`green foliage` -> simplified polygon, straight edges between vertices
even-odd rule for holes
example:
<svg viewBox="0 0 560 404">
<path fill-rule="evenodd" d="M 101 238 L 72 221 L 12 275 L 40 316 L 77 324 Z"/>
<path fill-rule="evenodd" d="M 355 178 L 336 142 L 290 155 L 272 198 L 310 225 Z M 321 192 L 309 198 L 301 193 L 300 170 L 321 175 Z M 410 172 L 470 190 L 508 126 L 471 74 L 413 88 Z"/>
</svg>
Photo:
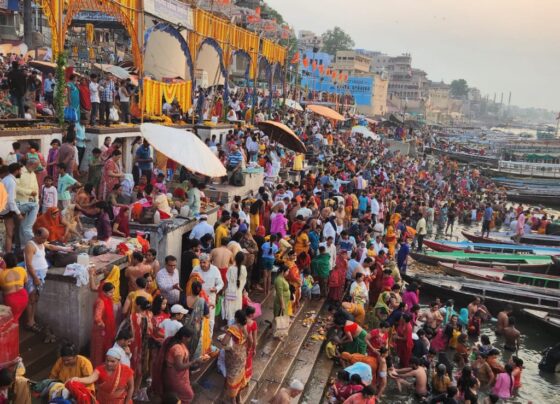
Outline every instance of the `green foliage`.
<svg viewBox="0 0 560 404">
<path fill-rule="evenodd" d="M 262 16 L 267 18 L 268 19 L 275 19 L 278 24 L 280 24 L 284 23 L 284 19 L 282 15 L 277 11 L 265 3 L 263 7 L 262 6 L 261 14 Z"/>
<path fill-rule="evenodd" d="M 457 79 L 459 80 L 453 80 L 451 83 L 451 95 L 455 98 L 462 98 L 467 97 L 469 89 L 468 85 L 466 80 L 462 79 Z"/>
<path fill-rule="evenodd" d="M 335 56 L 337 51 L 344 50 L 349 50 L 353 48 L 355 44 L 351 36 L 341 29 L 340 27 L 336 26 L 334 29 L 326 31 L 322 36 L 323 42 L 323 46 L 322 51 L 323 51 L 331 55 Z"/>
<path fill-rule="evenodd" d="M 56 84 L 55 88 L 54 101 L 54 105 L 56 116 L 58 121 L 61 126 L 64 124 L 64 118 L 65 96 L 65 72 L 66 58 L 64 54 L 60 53 L 57 58 L 56 62 L 57 64 L 55 76 Z"/>
</svg>

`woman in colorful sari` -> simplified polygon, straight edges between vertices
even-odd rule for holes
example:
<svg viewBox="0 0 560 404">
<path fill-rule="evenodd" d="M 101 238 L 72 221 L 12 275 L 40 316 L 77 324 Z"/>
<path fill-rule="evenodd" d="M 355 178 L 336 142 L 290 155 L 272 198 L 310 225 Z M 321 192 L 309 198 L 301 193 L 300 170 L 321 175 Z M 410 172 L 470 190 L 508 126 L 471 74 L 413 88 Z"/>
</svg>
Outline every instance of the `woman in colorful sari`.
<svg viewBox="0 0 560 404">
<path fill-rule="evenodd" d="M 44 227 L 49 231 L 48 241 L 52 242 L 55 241 L 63 241 L 66 231 L 66 227 L 63 220 L 59 209 L 55 207 L 49 207 L 46 212 L 38 216 L 33 226 L 34 230 Z"/>
<path fill-rule="evenodd" d="M 90 356 L 91 361 L 94 367 L 101 365 L 105 354 L 113 345 L 116 332 L 115 318 L 113 308 L 113 295 L 115 287 L 110 283 L 104 282 L 98 289 L 98 297 L 94 305 L 94 310 L 92 332 L 90 347 L 91 347 Z"/>
<path fill-rule="evenodd" d="M 401 368 L 405 368 L 409 366 L 410 358 L 411 360 L 413 346 L 412 331 L 412 326 L 411 322 L 412 318 L 408 313 L 403 313 L 398 321 L 396 329 L 396 335 L 393 337 L 396 342 L 396 351 L 399 358 L 399 364 Z"/>
<path fill-rule="evenodd" d="M 347 296 L 342 303 L 342 308 L 352 315 L 354 317 L 355 321 L 358 325 L 363 326 L 365 319 L 365 310 L 363 305 L 352 302 L 352 298 L 349 296 Z"/>
<path fill-rule="evenodd" d="M 0 289 L 2 293 L 5 305 L 9 306 L 11 309 L 14 323 L 17 323 L 21 315 L 27 306 L 29 298 L 27 290 L 24 287 L 27 281 L 27 272 L 24 268 L 17 265 L 18 264 L 16 255 L 12 253 L 7 253 L 4 257 L 6 268 L 0 270 Z"/>
<path fill-rule="evenodd" d="M 182 326 L 174 336 L 165 340 L 157 358 L 154 367 L 152 386 L 154 391 L 161 396 L 166 392 L 173 392 L 182 403 L 191 403 L 194 398 L 194 393 L 191 386 L 190 379 L 190 367 L 199 365 L 208 359 L 207 355 L 191 361 L 188 347 L 194 335 L 194 330 L 187 326 Z"/>
<path fill-rule="evenodd" d="M 366 340 L 367 332 L 355 322 L 347 320 L 345 314 L 341 312 L 335 313 L 334 321 L 335 325 L 343 329 L 344 337 L 340 340 L 341 348 L 341 352 L 358 353 L 365 355 L 367 354 L 367 347 Z"/>
<path fill-rule="evenodd" d="M 98 366 L 89 377 L 72 378 L 71 382 L 78 382 L 84 384 L 95 384 L 96 390 L 96 400 L 101 404 L 105 403 L 118 404 L 129 404 L 133 402 L 132 399 L 134 388 L 134 374 L 131 368 L 120 363 L 121 359 L 121 352 L 114 348 L 107 350 L 105 361 L 102 365 Z"/>
<path fill-rule="evenodd" d="M 152 328 L 152 322 L 151 303 L 144 297 L 140 296 L 136 298 L 137 312 L 130 314 L 130 326 L 133 337 L 133 341 L 130 347 L 132 355 L 131 362 L 131 367 L 134 371 L 135 383 L 135 389 L 139 388 L 145 375 L 149 375 L 149 363 L 150 363 L 148 342 L 153 333 Z"/>
<path fill-rule="evenodd" d="M 257 337 L 258 331 L 258 327 L 257 323 L 254 318 L 256 312 L 255 308 L 251 306 L 247 306 L 245 309 L 245 313 L 247 317 L 247 323 L 246 328 L 249 338 L 250 343 L 248 343 L 247 348 L 247 358 L 245 372 L 245 376 L 247 381 L 249 381 L 253 374 L 253 358 L 256 351 Z"/>
<path fill-rule="evenodd" d="M 204 293 L 201 282 L 196 280 L 191 283 L 191 293 L 186 296 L 186 307 L 189 312 L 185 321 L 185 325 L 190 327 L 195 333 L 190 340 L 188 347 L 193 359 L 198 359 L 200 356 L 209 352 L 211 348 L 209 314 L 209 307 L 207 302 L 202 296 Z"/>
<path fill-rule="evenodd" d="M 60 356 L 53 366 L 49 374 L 48 379 L 57 380 L 63 383 L 65 383 L 73 378 L 86 378 L 92 375 L 94 369 L 90 360 L 86 357 L 78 354 L 77 348 L 72 343 L 67 343 L 60 348 Z M 88 389 L 92 390 L 94 389 L 93 382 L 85 383 Z"/>
<path fill-rule="evenodd" d="M 287 254 L 287 258 L 284 262 L 289 269 L 286 279 L 290 286 L 294 287 L 294 299 L 292 307 L 293 312 L 296 313 L 299 307 L 301 296 L 302 279 L 300 271 L 296 263 L 297 256 L 294 250 L 290 250 Z"/>
<path fill-rule="evenodd" d="M 122 154 L 120 150 L 114 150 L 111 155 L 111 156 L 106 162 L 103 168 L 101 181 L 100 186 L 99 198 L 102 200 L 106 200 L 108 196 L 113 189 L 115 185 L 119 184 L 121 180 L 124 176 L 120 164 L 121 154 Z"/>
<path fill-rule="evenodd" d="M 401 217 L 399 213 L 395 213 L 391 215 L 389 226 L 388 225 L 386 232 L 386 243 L 388 247 L 389 251 L 389 257 L 394 259 L 395 254 L 395 250 L 397 242 L 398 237 L 397 230 L 397 225 Z"/>
<path fill-rule="evenodd" d="M 258 227 L 262 225 L 261 219 L 263 215 L 264 205 L 263 201 L 259 199 L 253 202 L 250 206 L 249 212 L 250 218 L 250 234 L 255 235 Z"/>
<path fill-rule="evenodd" d="M 328 283 L 328 299 L 334 302 L 341 302 L 344 294 L 345 284 L 346 280 L 347 266 L 348 265 L 347 258 L 347 253 L 344 249 L 336 256 L 335 268 L 331 272 L 329 276 Z"/>
<path fill-rule="evenodd" d="M 235 324 L 228 327 L 226 334 L 222 341 L 225 352 L 225 361 L 226 373 L 225 390 L 232 403 L 241 403 L 239 394 L 242 389 L 245 388 L 248 382 L 246 378 L 247 345 L 252 345 L 246 330 L 247 317 L 244 311 L 238 310 L 235 314 Z"/>
<path fill-rule="evenodd" d="M 289 268 L 283 264 L 279 270 L 276 278 L 274 282 L 275 295 L 274 300 L 274 317 L 288 315 L 288 311 L 290 302 L 290 286 L 286 279 L 288 275 Z"/>
</svg>

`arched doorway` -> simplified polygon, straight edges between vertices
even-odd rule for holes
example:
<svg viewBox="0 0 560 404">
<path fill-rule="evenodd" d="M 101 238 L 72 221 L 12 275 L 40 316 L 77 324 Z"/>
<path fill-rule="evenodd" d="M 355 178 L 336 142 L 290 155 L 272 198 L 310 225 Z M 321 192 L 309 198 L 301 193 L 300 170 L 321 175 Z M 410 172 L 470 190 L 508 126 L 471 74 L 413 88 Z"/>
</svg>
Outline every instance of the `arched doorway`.
<svg viewBox="0 0 560 404">
<path fill-rule="evenodd" d="M 194 66 L 190 50 L 187 42 L 182 33 L 172 26 L 166 23 L 158 23 L 147 30 L 144 35 L 144 47 L 143 51 L 144 69 L 145 74 L 154 76 L 155 80 L 160 80 L 165 77 L 180 77 L 187 81 L 194 79 Z"/>
</svg>

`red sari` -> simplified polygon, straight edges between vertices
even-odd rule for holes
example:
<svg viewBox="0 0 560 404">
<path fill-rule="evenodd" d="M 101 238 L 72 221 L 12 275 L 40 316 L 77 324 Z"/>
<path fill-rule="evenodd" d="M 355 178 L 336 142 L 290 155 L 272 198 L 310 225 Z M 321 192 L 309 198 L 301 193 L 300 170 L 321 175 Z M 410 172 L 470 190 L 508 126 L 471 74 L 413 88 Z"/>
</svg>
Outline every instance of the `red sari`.
<svg viewBox="0 0 560 404">
<path fill-rule="evenodd" d="M 125 404 L 125 399 L 127 398 L 128 386 L 129 381 L 133 378 L 134 374 L 131 368 L 125 365 L 118 364 L 116 369 L 110 374 L 107 371 L 104 365 L 96 367 L 99 377 L 96 383 L 96 398 L 99 404 L 109 403 L 114 404 Z"/>
<path fill-rule="evenodd" d="M 100 184 L 100 200 L 106 200 L 108 194 L 112 191 L 114 186 L 120 183 L 120 178 L 108 175 L 116 171 L 120 173 L 121 169 L 120 167 L 113 159 L 109 158 L 105 163 L 104 168 L 103 166 L 102 176 Z"/>
<path fill-rule="evenodd" d="M 409 366 L 410 359 L 412 355 L 413 344 L 412 333 L 412 326 L 410 322 L 406 323 L 397 325 L 397 334 L 400 338 L 404 337 L 404 340 L 396 340 L 396 347 L 397 355 L 400 360 L 400 367 L 404 368 Z"/>
<path fill-rule="evenodd" d="M 113 301 L 102 292 L 102 285 L 100 285 L 98 291 L 98 297 L 94 305 L 94 317 L 91 340 L 90 358 L 93 366 L 96 367 L 102 364 L 104 360 L 106 352 L 113 346 L 116 333 L 116 326 L 113 308 Z"/>
<path fill-rule="evenodd" d="M 245 374 L 245 378 L 248 382 L 250 380 L 253 374 L 253 357 L 255 353 L 254 349 L 250 346 L 248 344 L 247 351 L 247 356 Z M 256 333 L 258 327 L 257 322 L 253 320 L 252 324 L 246 327 L 248 335 L 254 333 Z"/>
<path fill-rule="evenodd" d="M 344 294 L 345 285 L 347 269 L 348 262 L 341 255 L 337 255 L 335 268 L 331 272 L 328 279 L 328 288 L 329 286 L 328 298 L 333 301 L 341 302 Z"/>
</svg>

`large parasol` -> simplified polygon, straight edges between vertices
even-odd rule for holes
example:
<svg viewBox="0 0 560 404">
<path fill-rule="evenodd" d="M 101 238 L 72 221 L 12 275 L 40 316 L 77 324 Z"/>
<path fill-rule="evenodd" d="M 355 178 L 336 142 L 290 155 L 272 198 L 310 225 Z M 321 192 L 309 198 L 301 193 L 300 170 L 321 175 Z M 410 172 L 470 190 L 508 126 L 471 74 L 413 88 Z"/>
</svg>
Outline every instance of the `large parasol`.
<svg viewBox="0 0 560 404">
<path fill-rule="evenodd" d="M 258 127 L 273 140 L 281 144 L 287 148 L 294 151 L 304 153 L 307 151 L 306 147 L 300 138 L 287 126 L 281 123 L 273 121 L 264 121 L 258 123 Z"/>
<path fill-rule="evenodd" d="M 194 133 L 180 129 L 149 123 L 143 123 L 140 128 L 142 134 L 147 141 L 157 150 L 169 158 L 182 165 L 189 170 L 196 173 L 210 177 L 221 177 L 226 175 L 226 170 L 222 163 L 203 141 L 198 138 Z"/>
<path fill-rule="evenodd" d="M 340 114 L 334 110 L 328 107 L 320 105 L 312 104 L 311 105 L 307 105 L 306 109 L 312 112 L 332 120 L 342 121 L 346 119 Z"/>
</svg>

